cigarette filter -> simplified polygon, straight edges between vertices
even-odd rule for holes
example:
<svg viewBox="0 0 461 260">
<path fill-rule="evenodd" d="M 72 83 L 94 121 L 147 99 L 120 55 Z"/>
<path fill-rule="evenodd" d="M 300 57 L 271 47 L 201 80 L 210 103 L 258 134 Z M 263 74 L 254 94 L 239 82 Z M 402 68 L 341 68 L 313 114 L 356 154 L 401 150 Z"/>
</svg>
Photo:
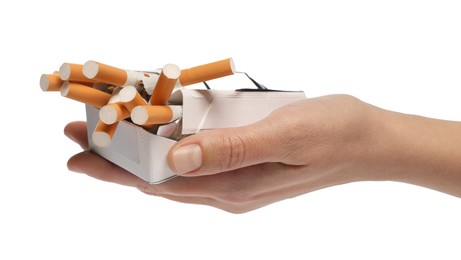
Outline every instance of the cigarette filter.
<svg viewBox="0 0 461 260">
<path fill-rule="evenodd" d="M 168 64 L 163 67 L 160 76 L 156 84 L 150 99 L 150 105 L 166 105 L 168 101 L 176 83 L 182 71 L 176 65 L 172 64 Z"/>
<path fill-rule="evenodd" d="M 79 64 L 65 63 L 63 63 L 60 68 L 59 70 L 60 78 L 64 81 L 72 81 L 82 83 L 94 83 L 95 81 L 86 77 L 83 73 L 83 65 Z"/>
<path fill-rule="evenodd" d="M 111 95 L 107 93 L 101 91 L 87 86 L 82 84 L 69 82 L 65 81 L 62 85 L 61 90 L 61 95 L 68 98 L 88 104 L 97 108 L 101 108 L 102 106 L 106 105 L 111 97 Z"/>
<path fill-rule="evenodd" d="M 94 131 L 92 135 L 92 140 L 95 145 L 99 147 L 106 147 L 110 145 L 113 136 L 114 136 L 116 129 L 118 125 L 118 122 L 117 122 L 113 124 L 106 124 L 100 120 L 99 120 Z"/>
<path fill-rule="evenodd" d="M 117 103 L 112 103 L 104 106 L 99 110 L 99 114 L 100 120 L 106 124 L 113 124 L 130 116 L 130 113 L 127 109 L 122 102 L 115 102 Z"/>
<path fill-rule="evenodd" d="M 83 66 L 83 73 L 87 78 L 92 79 L 96 81 L 111 84 L 118 86 L 136 85 L 139 80 L 142 80 L 144 73 L 136 71 L 128 71 L 111 66 L 93 61 L 87 61 Z"/>
<path fill-rule="evenodd" d="M 147 103 L 142 97 L 139 93 L 134 86 L 126 86 L 121 89 L 118 95 L 119 95 L 120 100 L 124 105 L 127 109 L 130 113 L 132 109 L 137 106 L 142 105 L 146 105 Z"/>
<path fill-rule="evenodd" d="M 131 112 L 131 118 L 134 123 L 140 125 L 151 125 L 164 124 L 169 123 L 176 120 L 180 118 L 182 114 L 182 106 L 156 106 L 146 105 L 144 106 L 138 106 L 134 108 Z"/>
<path fill-rule="evenodd" d="M 42 74 L 41 78 L 40 79 L 40 86 L 43 91 L 59 91 L 63 82 L 61 79 L 59 74 Z"/>
<path fill-rule="evenodd" d="M 234 64 L 232 58 L 227 59 L 211 63 L 187 69 L 181 71 L 181 74 L 179 78 L 179 81 L 182 86 L 185 86 L 214 79 L 234 74 L 235 72 Z"/>
</svg>

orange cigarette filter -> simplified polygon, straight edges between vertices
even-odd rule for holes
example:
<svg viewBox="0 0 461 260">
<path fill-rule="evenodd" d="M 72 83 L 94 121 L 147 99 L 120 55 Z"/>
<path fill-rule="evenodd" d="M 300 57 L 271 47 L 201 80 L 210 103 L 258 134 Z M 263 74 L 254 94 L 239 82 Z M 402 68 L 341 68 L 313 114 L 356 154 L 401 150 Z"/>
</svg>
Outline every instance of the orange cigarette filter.
<svg viewBox="0 0 461 260">
<path fill-rule="evenodd" d="M 115 133 L 116 129 L 118 125 L 118 122 L 113 124 L 106 124 L 100 120 L 99 120 L 94 131 L 92 135 L 92 140 L 95 145 L 101 147 L 105 147 L 109 146 Z"/>
<path fill-rule="evenodd" d="M 113 103 L 103 106 L 99 111 L 99 116 L 100 120 L 104 122 L 106 124 L 113 124 L 129 117 L 130 113 L 127 108 L 126 108 L 122 102 L 115 102 L 117 103 Z"/>
<path fill-rule="evenodd" d="M 63 83 L 63 82 L 61 79 L 59 74 L 42 74 L 41 78 L 40 79 L 40 86 L 43 91 L 58 91 L 60 90 Z"/>
<path fill-rule="evenodd" d="M 180 77 L 181 71 L 176 65 L 172 64 L 168 64 L 163 67 L 158 80 L 152 93 L 150 100 L 150 105 L 166 105 L 174 88 L 179 77 Z"/>
<path fill-rule="evenodd" d="M 92 79 L 96 81 L 111 84 L 118 86 L 123 86 L 127 83 L 128 79 L 128 74 L 125 70 L 114 67 L 94 61 L 87 61 L 83 66 L 83 73 L 87 78 Z"/>
<path fill-rule="evenodd" d="M 164 124 L 169 123 L 177 119 L 181 116 L 182 112 L 181 106 L 158 106 L 147 105 L 143 106 L 138 106 L 133 109 L 131 113 L 131 118 L 134 123 L 142 126 L 149 125 L 153 125 Z"/>
<path fill-rule="evenodd" d="M 61 89 L 61 95 L 68 98 L 85 103 L 97 108 L 101 108 L 102 106 L 106 105 L 111 97 L 111 95 L 107 93 L 101 91 L 87 86 L 79 83 L 67 82 L 63 82 Z"/>
<path fill-rule="evenodd" d="M 90 79 L 83 74 L 83 65 L 79 64 L 65 63 L 63 63 L 60 68 L 59 71 L 60 78 L 64 81 L 70 81 L 82 83 L 93 83 L 96 82 L 92 79 Z"/>
<path fill-rule="evenodd" d="M 123 103 L 127 110 L 131 112 L 131 111 L 134 107 L 142 105 L 146 105 L 148 103 L 142 97 L 134 86 L 126 86 L 121 89 L 118 95 L 121 102 Z"/>
<path fill-rule="evenodd" d="M 235 72 L 234 64 L 232 58 L 227 59 L 223 60 L 203 65 L 186 69 L 181 71 L 181 74 L 179 78 L 179 81 L 182 86 L 185 86 L 214 79 L 234 74 Z"/>
</svg>

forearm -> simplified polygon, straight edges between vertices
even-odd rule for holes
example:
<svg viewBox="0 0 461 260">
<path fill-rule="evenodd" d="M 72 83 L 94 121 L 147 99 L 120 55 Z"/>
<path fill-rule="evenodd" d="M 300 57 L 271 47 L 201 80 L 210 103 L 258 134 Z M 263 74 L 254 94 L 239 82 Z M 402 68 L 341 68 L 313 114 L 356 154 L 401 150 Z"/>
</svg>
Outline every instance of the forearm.
<svg viewBox="0 0 461 260">
<path fill-rule="evenodd" d="M 378 178 L 408 183 L 426 187 L 456 196 L 461 197 L 461 123 L 457 122 L 440 120 L 404 114 L 381 110 L 377 124 L 380 125 L 381 130 L 377 130 L 377 146 L 380 150 L 375 162 L 378 167 L 381 171 L 377 173 Z"/>
</svg>

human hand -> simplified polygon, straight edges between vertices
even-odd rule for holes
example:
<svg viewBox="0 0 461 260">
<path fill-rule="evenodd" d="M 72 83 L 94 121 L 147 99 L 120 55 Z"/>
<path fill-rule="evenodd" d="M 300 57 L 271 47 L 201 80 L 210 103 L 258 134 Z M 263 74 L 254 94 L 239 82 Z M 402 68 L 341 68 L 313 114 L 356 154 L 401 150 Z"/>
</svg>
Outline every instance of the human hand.
<svg viewBox="0 0 461 260">
<path fill-rule="evenodd" d="M 280 108 L 261 121 L 244 127 L 224 129 L 208 130 L 183 139 L 171 148 L 168 158 L 169 167 L 181 176 L 160 184 L 151 185 L 88 150 L 86 127 L 85 122 L 74 122 L 66 126 L 65 134 L 82 146 L 85 151 L 72 157 L 67 164 L 71 171 L 83 172 L 98 179 L 135 187 L 146 193 L 181 202 L 210 205 L 230 212 L 239 213 L 250 211 L 272 203 L 326 187 L 360 180 L 380 178 L 368 169 L 375 155 L 370 148 L 376 147 L 376 137 L 379 132 L 379 127 L 374 118 L 381 110 L 352 97 L 344 95 L 334 95 L 300 101 Z"/>
</svg>

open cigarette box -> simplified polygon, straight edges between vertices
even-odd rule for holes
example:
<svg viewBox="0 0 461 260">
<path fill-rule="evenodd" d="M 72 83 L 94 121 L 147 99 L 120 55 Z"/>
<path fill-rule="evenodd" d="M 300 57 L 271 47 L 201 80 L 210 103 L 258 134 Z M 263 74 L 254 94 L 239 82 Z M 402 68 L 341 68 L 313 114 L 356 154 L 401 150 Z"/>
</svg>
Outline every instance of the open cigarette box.
<svg viewBox="0 0 461 260">
<path fill-rule="evenodd" d="M 86 104 L 86 111 L 88 126 L 88 132 L 90 149 L 108 160 L 141 178 L 147 182 L 154 184 L 163 182 L 176 176 L 169 168 L 167 162 L 167 155 L 170 148 L 182 137 L 197 133 L 202 130 L 244 126 L 260 120 L 267 116 L 274 110 L 282 106 L 305 98 L 304 92 L 300 91 L 287 92 L 281 91 L 260 90 L 250 91 L 193 89 L 182 88 L 175 91 L 171 96 L 169 104 L 182 106 L 182 117 L 176 121 L 159 129 L 155 134 L 127 120 L 120 122 L 108 147 L 97 147 L 92 141 L 91 136 L 98 122 L 98 114 L 99 110 Z"/>
<path fill-rule="evenodd" d="M 174 64 L 166 64 L 163 68 L 152 71 L 126 70 L 91 60 L 83 64 L 63 63 L 59 69 L 52 74 L 42 74 L 40 78 L 40 87 L 45 92 L 60 92 L 61 96 L 86 104 L 86 111 L 88 127 L 88 137 L 90 149 L 115 164 L 152 184 L 163 182 L 176 176 L 168 167 L 167 155 L 171 147 L 180 139 L 197 133 L 202 130 L 237 127 L 253 123 L 262 119 L 281 106 L 306 98 L 303 91 L 278 91 L 270 90 L 255 81 L 244 72 L 236 72 L 232 58 L 222 60 L 185 69 L 181 69 Z M 243 75 L 252 82 L 258 89 L 220 90 L 211 90 L 206 82 L 212 80 L 236 74 Z M 185 87 L 203 82 L 207 89 L 190 89 Z M 233 82 L 231 86 L 240 85 Z"/>
</svg>

